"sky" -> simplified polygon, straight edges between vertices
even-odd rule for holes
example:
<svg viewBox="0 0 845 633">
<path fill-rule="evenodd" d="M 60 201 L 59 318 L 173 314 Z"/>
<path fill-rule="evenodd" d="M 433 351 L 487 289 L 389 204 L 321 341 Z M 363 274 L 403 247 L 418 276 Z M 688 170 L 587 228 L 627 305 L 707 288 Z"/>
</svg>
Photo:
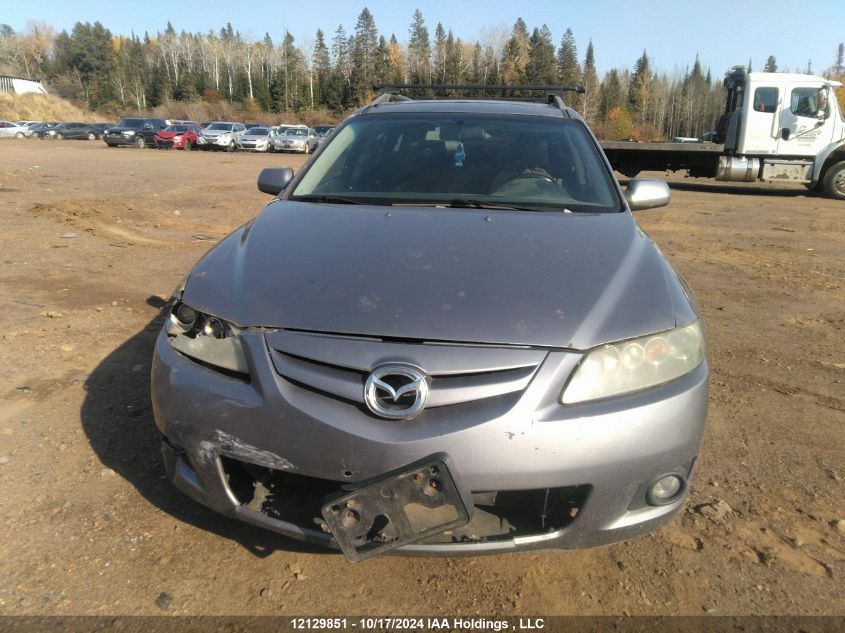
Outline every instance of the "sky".
<svg viewBox="0 0 845 633">
<path fill-rule="evenodd" d="M 593 40 L 599 75 L 613 68 L 631 68 L 643 50 L 647 50 L 653 68 L 665 73 L 684 72 L 698 54 L 704 69 L 710 68 L 714 78 L 722 76 L 732 65 L 752 63 L 753 70 L 761 70 L 769 54 L 775 56 L 780 70 L 805 69 L 811 59 L 813 71 L 822 72 L 834 63 L 837 45 L 845 39 L 845 13 L 842 0 L 808 0 L 798 4 L 781 0 L 712 0 L 705 2 L 686 0 L 531 0 L 524 2 L 489 0 L 358 0 L 317 0 L 294 2 L 279 0 L 253 0 L 246 2 L 215 0 L 147 0 L 143 2 L 92 0 L 0 0 L 0 22 L 24 31 L 29 19 L 44 21 L 59 31 L 70 30 L 76 21 L 99 21 L 115 35 L 162 31 L 169 20 L 178 31 L 205 32 L 230 23 L 245 36 L 260 40 L 267 31 L 277 43 L 287 28 L 299 44 L 312 41 L 319 27 L 329 39 L 340 23 L 351 35 L 360 11 L 366 6 L 374 16 L 380 35 L 395 34 L 400 42 L 406 42 L 414 10 L 419 7 L 432 36 L 438 21 L 466 41 L 479 40 L 485 28 L 510 26 L 521 16 L 530 29 L 548 24 L 557 47 L 566 28 L 572 28 L 582 62 L 589 39 Z"/>
</svg>

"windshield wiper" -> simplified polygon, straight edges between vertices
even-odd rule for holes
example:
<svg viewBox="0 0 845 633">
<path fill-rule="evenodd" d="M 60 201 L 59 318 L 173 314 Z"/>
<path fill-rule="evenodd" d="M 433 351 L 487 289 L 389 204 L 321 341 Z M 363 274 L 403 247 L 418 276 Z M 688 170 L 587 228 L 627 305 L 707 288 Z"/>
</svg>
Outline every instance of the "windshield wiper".
<svg viewBox="0 0 845 633">
<path fill-rule="evenodd" d="M 452 199 L 448 206 L 455 208 L 472 208 L 496 210 L 512 210 L 542 212 L 554 211 L 568 213 L 571 211 L 565 207 L 547 206 L 516 205 L 508 203 L 502 203 L 488 202 L 475 199 Z"/>
<path fill-rule="evenodd" d="M 332 204 L 352 204 L 356 205 L 367 204 L 373 204 L 369 200 L 347 197 L 331 195 L 321 195 L 316 194 L 312 195 L 303 195 L 290 198 L 295 201 L 320 202 Z M 384 204 L 384 203 L 375 202 L 374 204 Z"/>
</svg>

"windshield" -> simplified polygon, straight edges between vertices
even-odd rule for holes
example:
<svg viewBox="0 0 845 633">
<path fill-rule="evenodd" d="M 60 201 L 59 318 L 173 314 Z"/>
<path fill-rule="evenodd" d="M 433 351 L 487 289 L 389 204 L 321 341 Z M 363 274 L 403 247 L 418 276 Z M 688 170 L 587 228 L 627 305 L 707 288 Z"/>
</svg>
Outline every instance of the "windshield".
<svg viewBox="0 0 845 633">
<path fill-rule="evenodd" d="M 117 126 L 119 126 L 131 128 L 142 129 L 146 121 L 143 119 L 127 118 L 129 119 L 121 119 Z"/>
<path fill-rule="evenodd" d="M 233 125 L 225 123 L 213 123 L 206 129 L 213 130 L 220 130 L 231 131 Z"/>
<path fill-rule="evenodd" d="M 187 127 L 183 125 L 172 125 L 167 127 L 164 131 L 169 132 L 184 132 L 189 131 Z"/>
<path fill-rule="evenodd" d="M 288 128 L 284 133 L 284 135 L 289 136 L 307 136 L 308 134 L 307 129 L 303 128 Z"/>
<path fill-rule="evenodd" d="M 260 136 L 267 135 L 269 132 L 268 128 L 260 127 L 256 127 L 248 129 L 248 135 L 256 136 Z"/>
<path fill-rule="evenodd" d="M 580 122 L 547 117 L 490 115 L 461 113 L 409 113 L 365 115 L 354 118 L 335 135 L 305 174 L 291 195 L 292 199 L 330 197 L 387 203 L 442 203 L 454 206 L 474 206 L 489 205 L 543 207 L 574 211 L 619 212 L 622 206 L 597 150 Z"/>
</svg>

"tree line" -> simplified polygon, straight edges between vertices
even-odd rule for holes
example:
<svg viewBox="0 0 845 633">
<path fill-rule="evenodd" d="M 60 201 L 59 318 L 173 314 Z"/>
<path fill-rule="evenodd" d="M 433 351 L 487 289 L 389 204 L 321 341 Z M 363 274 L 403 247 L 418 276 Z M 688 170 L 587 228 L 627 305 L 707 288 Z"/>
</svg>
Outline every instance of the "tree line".
<svg viewBox="0 0 845 633">
<path fill-rule="evenodd" d="M 584 85 L 584 94 L 568 93 L 567 99 L 604 138 L 660 138 L 697 135 L 714 128 L 723 107 L 724 93 L 721 78 L 714 79 L 696 57 L 687 67 L 669 74 L 655 70 L 645 50 L 630 68 L 609 70 L 600 80 L 596 70 L 596 50 L 591 40 L 580 58 L 574 34 L 568 27 L 557 45 L 547 24 L 532 29 L 519 17 L 512 27 L 485 27 L 476 42 L 464 41 L 439 22 L 431 33 L 420 10 L 413 12 L 406 39 L 380 34 L 371 11 L 364 7 L 350 33 L 340 24 L 331 34 L 318 29 L 313 38 L 297 41 L 288 31 L 276 42 L 268 32 L 260 41 L 245 37 L 229 23 L 217 31 L 201 33 L 177 32 L 170 23 L 156 34 L 115 35 L 100 23 L 77 22 L 71 30 L 57 33 L 47 24 L 32 21 L 22 33 L 0 24 L 0 73 L 43 78 L 52 92 L 103 112 L 144 112 L 166 104 L 193 102 L 242 104 L 253 111 L 285 113 L 329 109 L 339 114 L 373 99 L 373 83 L 468 83 L 512 85 L 522 83 Z M 843 47 L 840 43 L 831 73 L 843 72 Z M 770 55 L 763 70 L 777 72 L 776 59 Z"/>
</svg>

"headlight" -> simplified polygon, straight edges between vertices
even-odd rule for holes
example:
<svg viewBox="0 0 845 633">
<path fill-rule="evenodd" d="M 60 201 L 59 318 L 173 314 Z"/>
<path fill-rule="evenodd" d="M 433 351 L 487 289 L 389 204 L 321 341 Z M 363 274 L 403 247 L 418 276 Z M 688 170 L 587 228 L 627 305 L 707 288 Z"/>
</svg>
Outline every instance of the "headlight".
<svg viewBox="0 0 845 633">
<path fill-rule="evenodd" d="M 176 142 L 181 141 L 182 137 L 181 135 L 177 135 L 173 137 L 173 141 Z"/>
<path fill-rule="evenodd" d="M 177 301 L 173 304 L 166 326 L 168 337 L 173 348 L 186 355 L 204 363 L 242 374 L 249 374 L 248 366 L 239 335 L 240 329 L 216 317 L 201 313 L 184 303 Z"/>
<path fill-rule="evenodd" d="M 696 321 L 690 325 L 670 331 L 603 346 L 590 351 L 581 361 L 561 395 L 560 400 L 563 404 L 570 404 L 614 396 L 644 389 L 664 383 L 690 373 L 700 365 L 705 356 L 705 340 L 700 322 Z"/>
<path fill-rule="evenodd" d="M 131 130 L 128 130 L 123 132 L 123 134 L 127 136 L 133 136 L 137 133 L 136 132 Z"/>
</svg>

